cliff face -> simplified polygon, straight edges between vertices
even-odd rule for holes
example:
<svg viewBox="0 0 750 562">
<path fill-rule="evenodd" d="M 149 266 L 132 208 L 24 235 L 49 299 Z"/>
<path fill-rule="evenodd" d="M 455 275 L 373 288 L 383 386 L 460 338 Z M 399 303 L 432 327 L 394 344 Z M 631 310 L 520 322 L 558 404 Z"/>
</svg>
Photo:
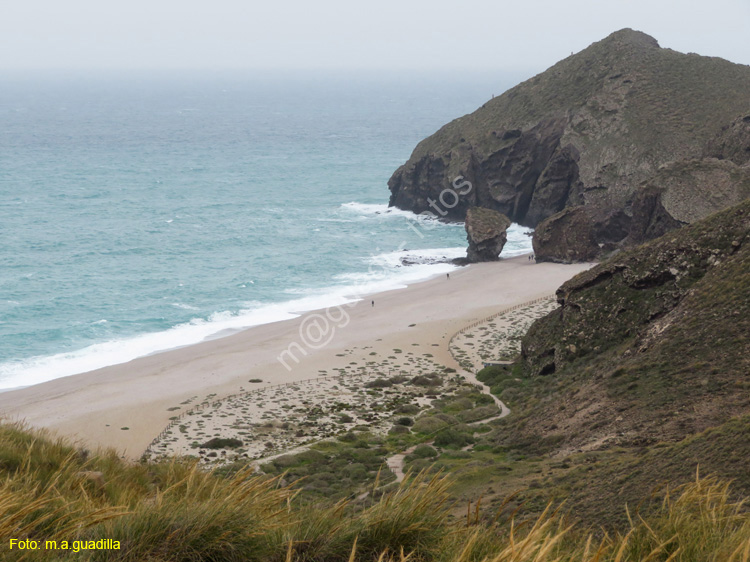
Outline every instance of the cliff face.
<svg viewBox="0 0 750 562">
<path fill-rule="evenodd" d="M 615 33 L 488 102 L 473 113 L 449 123 L 417 146 L 409 160 L 389 179 L 390 205 L 416 212 L 431 211 L 430 201 L 435 201 L 458 180 L 472 186 L 444 216 L 462 221 L 469 206 L 479 206 L 497 210 L 519 224 L 534 226 L 564 209 L 585 204 L 598 224 L 587 224 L 588 233 L 596 232 L 609 217 L 623 211 L 629 218 L 635 190 L 668 162 L 712 156 L 741 163 L 750 153 L 736 147 L 749 137 L 746 116 L 750 86 L 750 68 L 719 59 L 683 54 L 660 48 L 656 40 L 640 32 L 627 29 Z M 618 216 L 614 228 L 621 234 L 624 219 Z M 609 241 L 595 240 L 607 246 Z"/>
<path fill-rule="evenodd" d="M 566 263 L 596 261 L 601 254 L 605 254 L 618 248 L 620 241 L 630 233 L 632 218 L 622 210 L 605 208 L 600 205 L 581 205 L 567 208 L 542 222 L 537 228 L 532 241 L 536 262 L 548 261 Z"/>
<path fill-rule="evenodd" d="M 630 204 L 624 207 L 608 206 L 600 202 L 567 208 L 542 221 L 537 227 L 533 242 L 538 261 L 572 262 L 597 260 L 617 250 L 634 246 L 663 235 L 668 232 L 699 220 L 750 197 L 750 165 L 739 166 L 729 159 L 703 158 L 681 160 L 664 165 L 652 177 L 641 184 L 633 195 Z M 723 147 L 731 151 L 735 157 L 742 154 L 732 140 Z"/>
<path fill-rule="evenodd" d="M 632 223 L 627 241 L 629 245 L 635 245 L 660 236 L 671 230 L 697 221 L 729 206 L 735 205 L 750 197 L 750 166 L 741 167 L 728 160 L 718 160 L 713 158 L 680 161 L 668 164 L 662 168 L 636 192 L 632 206 Z"/>
</svg>

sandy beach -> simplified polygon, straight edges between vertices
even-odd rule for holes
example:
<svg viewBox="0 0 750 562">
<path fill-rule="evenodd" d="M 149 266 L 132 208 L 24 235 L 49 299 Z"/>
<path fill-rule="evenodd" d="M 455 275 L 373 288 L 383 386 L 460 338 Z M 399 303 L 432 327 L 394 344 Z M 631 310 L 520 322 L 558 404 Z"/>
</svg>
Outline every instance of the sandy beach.
<svg viewBox="0 0 750 562">
<path fill-rule="evenodd" d="M 553 294 L 560 284 L 591 265 L 537 264 L 523 256 L 498 262 L 472 265 L 443 276 L 395 290 L 370 296 L 352 305 L 311 312 L 290 320 L 250 328 L 230 336 L 137 359 L 131 362 L 0 394 L 0 415 L 10 420 L 23 420 L 31 426 L 47 428 L 91 448 L 111 446 L 127 458 L 136 459 L 179 411 L 205 399 L 212 400 L 266 386 L 311 379 L 326 371 L 355 366 L 365 368 L 372 354 L 388 355 L 396 348 L 431 354 L 435 363 L 450 366 L 455 365 L 448 348 L 451 337 L 460 329 L 505 308 Z M 263 383 L 248 382 L 259 378 Z"/>
</svg>

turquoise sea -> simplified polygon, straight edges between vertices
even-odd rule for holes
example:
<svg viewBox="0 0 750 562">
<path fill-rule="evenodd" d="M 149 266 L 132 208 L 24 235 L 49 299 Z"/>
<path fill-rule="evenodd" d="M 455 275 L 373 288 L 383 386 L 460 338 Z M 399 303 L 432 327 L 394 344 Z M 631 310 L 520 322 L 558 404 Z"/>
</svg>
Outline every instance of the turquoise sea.
<svg viewBox="0 0 750 562">
<path fill-rule="evenodd" d="M 121 362 L 246 327 L 274 321 L 450 271 L 454 266 L 433 261 L 466 255 L 463 225 L 449 225 L 388 208 L 387 180 L 420 140 L 447 122 L 469 112 L 516 82 L 517 77 L 484 75 L 306 74 L 85 76 L 3 75 L 0 93 L 0 389 L 24 386 Z M 513 227 L 505 255 L 529 251 L 530 239 L 520 227 Z"/>
</svg>

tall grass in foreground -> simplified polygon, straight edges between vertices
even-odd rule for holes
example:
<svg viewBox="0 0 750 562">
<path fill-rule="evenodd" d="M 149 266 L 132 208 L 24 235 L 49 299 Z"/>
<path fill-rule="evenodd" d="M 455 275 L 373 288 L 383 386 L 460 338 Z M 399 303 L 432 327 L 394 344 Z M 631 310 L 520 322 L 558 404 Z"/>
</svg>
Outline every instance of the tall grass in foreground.
<svg viewBox="0 0 750 562">
<path fill-rule="evenodd" d="M 242 471 L 226 478 L 200 470 L 194 463 L 174 462 L 151 465 L 126 465 L 111 454 L 90 456 L 63 443 L 14 425 L 0 426 L 0 560 L 176 562 L 205 561 L 351 562 L 355 561 L 520 562 L 750 562 L 750 517 L 741 504 L 730 501 L 729 484 L 703 477 L 666 495 L 660 510 L 645 518 L 632 513 L 630 531 L 600 539 L 570 524 L 552 505 L 538 519 L 519 523 L 514 516 L 500 522 L 474 515 L 461 522 L 449 518 L 448 477 L 419 474 L 364 509 L 343 502 L 323 507 L 304 506 L 294 500 L 295 492 L 273 480 Z M 8 547 L 10 538 L 60 541 L 111 539 L 120 541 L 120 551 L 11 551 Z"/>
</svg>

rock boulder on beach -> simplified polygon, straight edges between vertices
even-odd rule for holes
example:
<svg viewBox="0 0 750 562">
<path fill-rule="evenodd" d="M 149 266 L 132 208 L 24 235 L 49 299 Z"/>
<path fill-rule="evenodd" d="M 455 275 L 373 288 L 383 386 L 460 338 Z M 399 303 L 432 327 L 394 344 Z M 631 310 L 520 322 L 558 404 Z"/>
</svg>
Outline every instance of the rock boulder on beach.
<svg viewBox="0 0 750 562">
<path fill-rule="evenodd" d="M 511 222 L 506 216 L 494 210 L 478 207 L 467 209 L 465 225 L 469 246 L 467 250 L 467 259 L 469 263 L 489 261 L 496 261 L 507 240 L 507 230 Z"/>
</svg>

